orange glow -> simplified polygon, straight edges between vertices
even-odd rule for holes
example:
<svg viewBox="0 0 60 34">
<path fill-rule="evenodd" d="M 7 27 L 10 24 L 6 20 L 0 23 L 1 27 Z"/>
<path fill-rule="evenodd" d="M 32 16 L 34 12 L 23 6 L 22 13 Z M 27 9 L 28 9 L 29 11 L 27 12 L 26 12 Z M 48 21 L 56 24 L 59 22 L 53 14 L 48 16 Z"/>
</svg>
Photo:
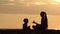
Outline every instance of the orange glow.
<svg viewBox="0 0 60 34">
<path fill-rule="evenodd" d="M 46 5 L 46 3 L 42 2 L 36 2 L 33 4 L 38 5 Z"/>
<path fill-rule="evenodd" d="M 8 1 L 14 2 L 16 0 L 10 0 Z"/>
<path fill-rule="evenodd" d="M 54 0 L 52 1 L 59 2 L 60 2 L 60 0 Z"/>
<path fill-rule="evenodd" d="M 35 5 L 40 5 L 40 2 L 35 2 Z"/>
<path fill-rule="evenodd" d="M 58 5 L 58 3 L 53 2 L 49 4 L 55 5 Z"/>
</svg>

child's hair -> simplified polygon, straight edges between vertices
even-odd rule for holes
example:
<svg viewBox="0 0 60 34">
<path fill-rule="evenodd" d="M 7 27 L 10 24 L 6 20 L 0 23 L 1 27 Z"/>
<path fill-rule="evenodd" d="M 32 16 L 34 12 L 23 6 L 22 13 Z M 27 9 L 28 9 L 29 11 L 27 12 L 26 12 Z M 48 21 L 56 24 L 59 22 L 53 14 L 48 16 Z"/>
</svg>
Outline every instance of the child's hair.
<svg viewBox="0 0 60 34">
<path fill-rule="evenodd" d="M 28 19 L 26 18 L 25 17 L 23 21 L 26 23 L 28 23 Z"/>
</svg>

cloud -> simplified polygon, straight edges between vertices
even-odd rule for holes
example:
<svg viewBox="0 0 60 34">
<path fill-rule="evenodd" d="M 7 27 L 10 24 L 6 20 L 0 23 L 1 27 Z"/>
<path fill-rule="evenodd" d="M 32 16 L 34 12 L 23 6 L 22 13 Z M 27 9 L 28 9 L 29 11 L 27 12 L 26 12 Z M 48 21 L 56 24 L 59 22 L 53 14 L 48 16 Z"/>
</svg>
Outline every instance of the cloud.
<svg viewBox="0 0 60 34">
<path fill-rule="evenodd" d="M 27 1 L 19 1 L 23 3 L 19 3 L 18 1 L 14 2 L 16 1 L 12 2 L 5 0 L 0 0 L 0 13 L 1 13 L 5 14 L 3 13 L 10 14 L 39 14 L 42 10 L 47 12 L 47 14 L 52 15 L 60 15 L 60 5 L 48 5 L 50 4 L 44 5 L 34 5 L 32 0 L 31 2 L 30 2 L 26 0 Z"/>
</svg>

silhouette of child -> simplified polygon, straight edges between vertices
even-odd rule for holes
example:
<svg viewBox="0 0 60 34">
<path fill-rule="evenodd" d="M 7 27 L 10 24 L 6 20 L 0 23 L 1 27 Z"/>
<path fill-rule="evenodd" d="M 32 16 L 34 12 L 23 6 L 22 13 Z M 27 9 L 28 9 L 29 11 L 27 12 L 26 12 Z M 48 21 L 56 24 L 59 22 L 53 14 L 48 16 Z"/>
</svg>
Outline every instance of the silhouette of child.
<svg viewBox="0 0 60 34">
<path fill-rule="evenodd" d="M 23 30 L 29 30 L 30 28 L 31 27 L 27 25 L 28 23 L 28 19 L 26 18 L 22 21 L 24 21 L 23 28 Z"/>
</svg>

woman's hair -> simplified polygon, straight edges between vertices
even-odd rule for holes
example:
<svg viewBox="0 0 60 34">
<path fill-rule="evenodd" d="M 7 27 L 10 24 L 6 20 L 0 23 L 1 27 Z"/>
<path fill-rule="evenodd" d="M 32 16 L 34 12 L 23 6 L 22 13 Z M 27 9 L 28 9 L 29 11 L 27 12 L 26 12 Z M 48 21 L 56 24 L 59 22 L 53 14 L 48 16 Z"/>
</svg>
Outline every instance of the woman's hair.
<svg viewBox="0 0 60 34">
<path fill-rule="evenodd" d="M 40 13 L 41 17 L 46 17 L 46 12 L 43 11 Z"/>
</svg>

